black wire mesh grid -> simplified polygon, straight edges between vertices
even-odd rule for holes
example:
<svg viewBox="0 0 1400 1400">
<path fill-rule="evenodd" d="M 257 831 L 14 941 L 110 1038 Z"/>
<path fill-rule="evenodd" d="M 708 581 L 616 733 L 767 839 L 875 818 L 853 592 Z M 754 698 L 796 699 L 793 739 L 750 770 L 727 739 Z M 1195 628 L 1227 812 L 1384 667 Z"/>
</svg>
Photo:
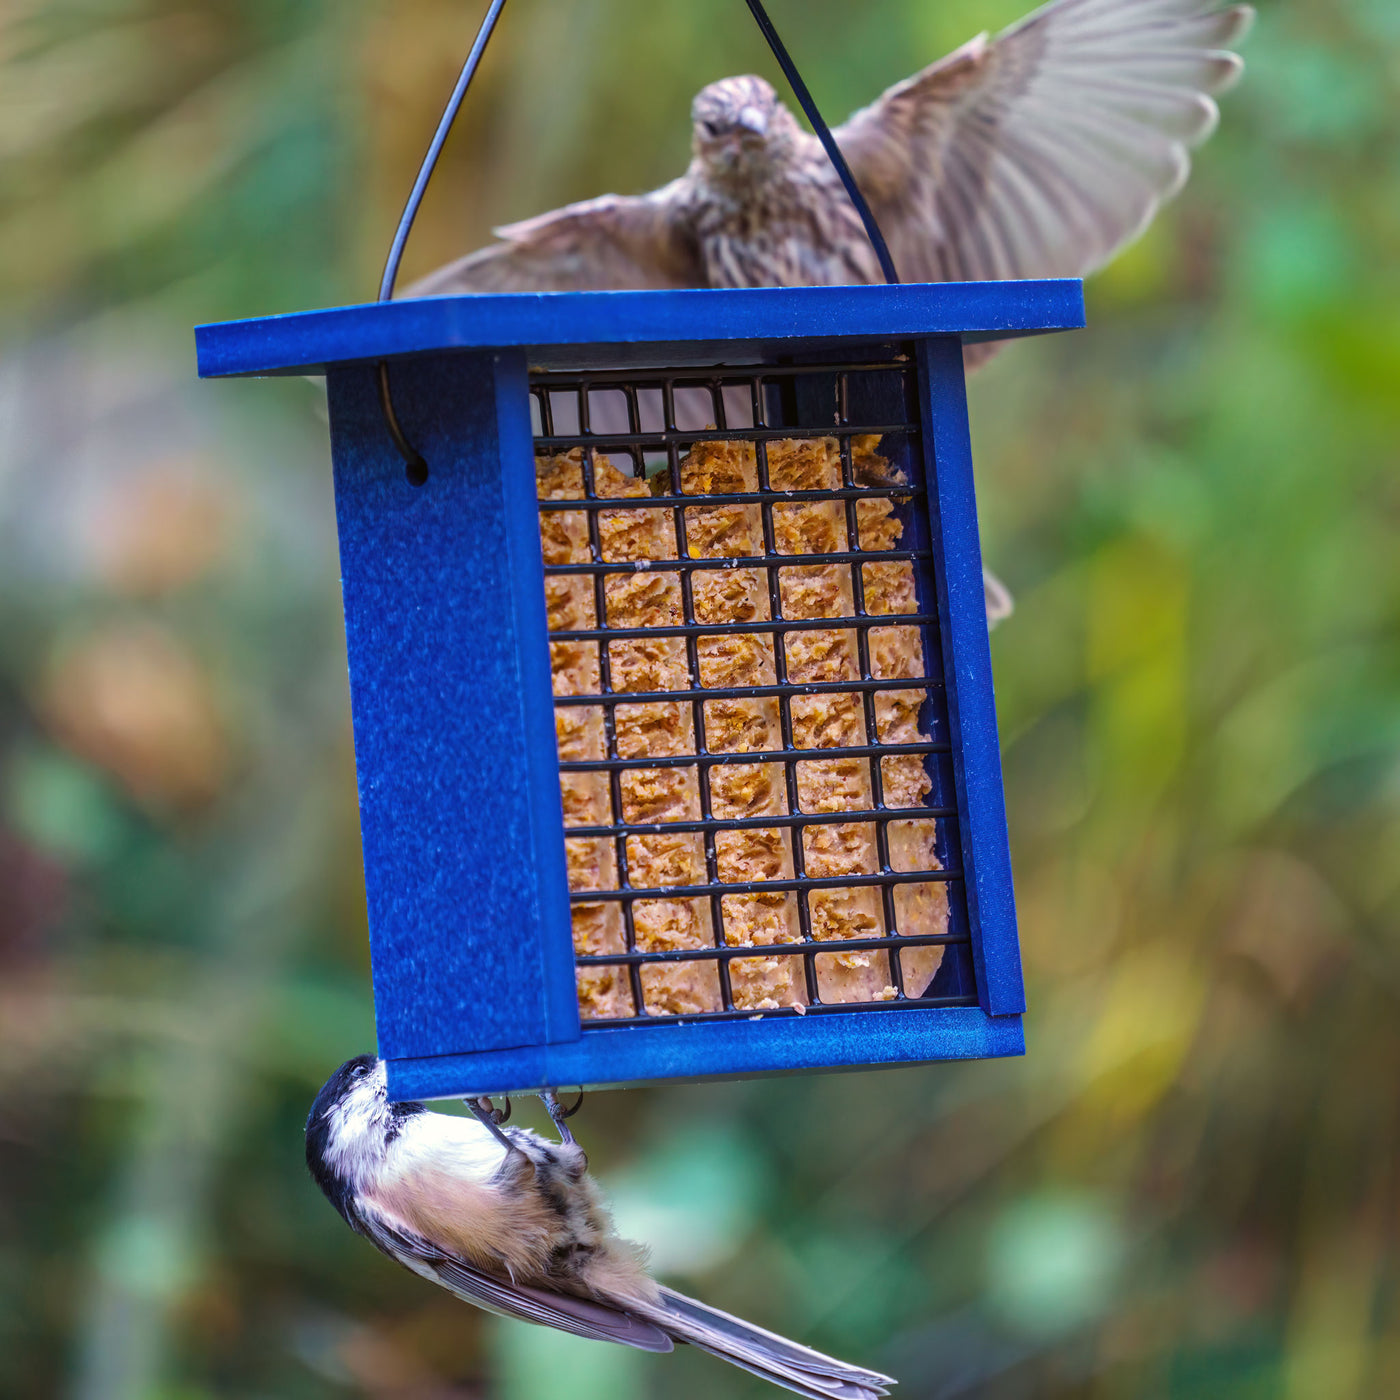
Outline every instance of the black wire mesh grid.
<svg viewBox="0 0 1400 1400">
<path fill-rule="evenodd" d="M 583 582 L 587 616 L 551 614 L 556 714 L 562 734 L 588 715 L 601 716 L 600 754 L 561 759 L 568 846 L 605 846 L 607 872 L 570 882 L 577 941 L 581 909 L 619 908 L 617 947 L 575 951 L 580 980 L 609 968 L 625 969 L 622 1003 L 597 1016 L 582 1006 L 584 1025 L 647 1024 L 682 1013 L 687 1020 L 738 1019 L 755 1015 L 975 1005 L 927 514 L 913 357 L 893 347 L 877 361 L 717 366 L 711 369 L 533 373 L 530 384 L 537 467 L 564 466 L 570 486 L 541 493 L 547 589 L 558 579 Z M 715 701 L 775 701 L 780 745 L 711 747 L 706 738 Z M 727 637 L 759 638 L 772 670 L 767 684 L 706 684 L 704 649 Z M 716 815 L 715 770 L 782 771 L 776 806 L 754 816 Z M 682 641 L 684 681 L 670 688 L 634 689 L 636 675 L 617 676 L 617 644 L 653 644 Z M 761 552 L 725 553 L 692 545 L 699 509 L 740 506 L 761 526 Z M 826 682 L 790 673 L 791 637 L 803 633 L 854 639 L 853 669 Z M 720 622 L 696 600 L 716 571 L 765 581 L 766 608 L 747 618 Z M 659 821 L 641 819 L 625 785 L 677 768 L 691 775 L 689 810 Z M 715 970 L 712 1006 L 665 1007 L 648 969 L 698 963 Z M 810 845 L 820 828 L 872 834 L 870 869 L 823 875 Z M 636 882 L 648 837 L 700 837 L 684 883 Z M 860 762 L 859 802 L 833 810 L 815 810 L 803 776 L 842 759 Z M 705 490 L 690 466 L 709 444 L 735 444 L 753 463 L 742 490 Z M 812 442 L 839 456 L 839 482 L 792 490 L 775 458 Z M 725 867 L 725 832 L 767 835 L 783 870 L 746 880 Z M 836 615 L 792 616 L 790 580 L 820 572 L 841 582 L 846 604 Z M 677 900 L 703 912 L 700 946 L 672 946 L 652 928 L 639 935 L 637 911 L 675 910 Z M 642 751 L 619 716 L 663 713 L 687 721 L 679 752 Z M 868 606 L 871 565 L 904 566 L 914 585 L 914 612 Z M 816 732 L 803 715 L 815 696 L 848 697 L 864 743 Z M 637 625 L 619 625 L 616 589 L 640 574 L 674 602 Z M 868 891 L 866 937 L 821 927 L 825 891 Z M 791 513 L 832 504 L 838 534 L 827 550 L 792 552 Z M 748 969 L 801 962 L 796 994 L 783 1003 L 754 999 Z M 569 822 L 568 785 L 588 773 L 605 779 L 607 818 Z M 927 793 L 916 806 L 886 803 L 890 764 L 908 756 L 927 774 Z M 735 898 L 783 903 L 791 930 L 756 944 Z M 880 639 L 917 627 L 919 666 L 897 675 L 880 674 Z M 862 994 L 838 990 L 835 959 L 888 971 L 885 987 Z M 882 741 L 891 702 L 913 695 L 918 717 L 914 740 Z M 936 856 L 911 869 L 894 848 L 931 820 Z M 944 890 L 939 919 L 912 919 L 909 888 L 935 886 Z M 560 648 L 587 652 L 589 682 L 561 685 Z M 549 547 L 550 515 L 582 532 L 562 563 Z M 653 547 L 618 548 L 630 527 L 628 515 Z M 875 541 L 871 518 L 897 518 L 898 529 Z M 663 511 L 659 533 L 639 511 Z M 943 948 L 935 975 L 929 950 Z"/>
</svg>

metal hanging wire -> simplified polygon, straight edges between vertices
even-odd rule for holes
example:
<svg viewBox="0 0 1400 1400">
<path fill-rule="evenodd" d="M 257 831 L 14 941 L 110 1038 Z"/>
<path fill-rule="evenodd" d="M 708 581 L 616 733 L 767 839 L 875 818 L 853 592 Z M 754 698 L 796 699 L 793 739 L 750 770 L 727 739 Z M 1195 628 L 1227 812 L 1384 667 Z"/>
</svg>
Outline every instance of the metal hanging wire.
<svg viewBox="0 0 1400 1400">
<path fill-rule="evenodd" d="M 745 0 L 793 92 L 832 163 L 863 224 L 887 283 L 896 284 L 901 281 L 879 226 L 846 161 L 761 0 Z M 378 297 L 381 303 L 392 299 L 403 251 L 443 146 L 507 0 L 492 0 L 423 160 L 396 229 L 383 272 Z M 380 360 L 377 365 L 380 404 L 388 431 L 404 460 L 407 479 L 418 487 L 427 482 L 429 464 L 408 439 L 394 410 L 387 361 Z"/>
<path fill-rule="evenodd" d="M 382 303 L 392 299 L 403 251 L 441 151 L 507 0 L 492 0 L 430 143 L 399 221 L 386 261 L 377 299 Z M 411 484 L 421 487 L 428 479 L 428 467 L 425 459 L 408 440 L 399 422 L 392 402 L 387 361 L 380 360 L 377 365 L 380 403 L 390 435 L 404 459 L 406 474 Z"/>
<path fill-rule="evenodd" d="M 880 264 L 885 281 L 890 284 L 898 284 L 900 278 L 879 226 L 834 137 L 821 115 L 811 94 L 760 0 L 747 0 L 747 4 L 805 114 L 838 174 L 860 218 Z"/>
</svg>

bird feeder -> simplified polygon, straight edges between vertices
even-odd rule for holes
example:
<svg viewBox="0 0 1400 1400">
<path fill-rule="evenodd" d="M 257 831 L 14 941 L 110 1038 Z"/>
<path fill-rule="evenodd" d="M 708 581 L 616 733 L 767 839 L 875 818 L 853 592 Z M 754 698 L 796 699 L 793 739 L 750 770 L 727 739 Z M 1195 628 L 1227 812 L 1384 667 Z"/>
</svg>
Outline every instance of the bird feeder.
<svg viewBox="0 0 1400 1400">
<path fill-rule="evenodd" d="M 1020 1054 L 1023 1004 L 965 401 L 962 345 L 1082 325 L 1078 281 L 775 289 L 613 292 L 425 298 L 205 326 L 196 333 L 203 377 L 326 374 L 379 1045 L 394 1096 L 412 1099 Z M 386 365 L 398 421 L 427 466 L 408 474 L 382 411 L 377 366 Z"/>
</svg>

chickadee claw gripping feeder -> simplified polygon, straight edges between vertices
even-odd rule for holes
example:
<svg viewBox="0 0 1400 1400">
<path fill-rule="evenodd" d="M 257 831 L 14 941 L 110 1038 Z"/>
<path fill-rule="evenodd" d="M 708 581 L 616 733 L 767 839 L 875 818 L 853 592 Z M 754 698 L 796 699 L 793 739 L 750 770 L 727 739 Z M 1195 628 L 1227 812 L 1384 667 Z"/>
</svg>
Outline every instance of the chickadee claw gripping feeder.
<svg viewBox="0 0 1400 1400">
<path fill-rule="evenodd" d="M 607 291 L 390 299 L 403 242 L 440 146 L 504 1 L 493 1 L 406 208 L 376 303 L 198 328 L 202 376 L 326 374 L 379 1044 L 396 1100 L 1020 1054 L 1024 1005 L 1006 834 L 964 388 L 963 344 L 1082 326 L 1082 286 L 1074 280 L 727 290 Z M 870 213 L 757 0 L 749 1 L 856 203 L 891 281 L 894 270 Z"/>
<path fill-rule="evenodd" d="M 327 374 L 379 1042 L 395 1096 L 414 1098 L 1020 1053 L 1023 1008 L 966 413 L 961 343 L 1081 325 L 1082 293 L 1076 281 L 785 289 L 615 292 L 420 299 L 207 326 L 197 332 L 202 375 Z M 376 365 L 388 361 L 399 419 L 429 466 L 424 484 L 413 485 L 381 414 Z"/>
</svg>

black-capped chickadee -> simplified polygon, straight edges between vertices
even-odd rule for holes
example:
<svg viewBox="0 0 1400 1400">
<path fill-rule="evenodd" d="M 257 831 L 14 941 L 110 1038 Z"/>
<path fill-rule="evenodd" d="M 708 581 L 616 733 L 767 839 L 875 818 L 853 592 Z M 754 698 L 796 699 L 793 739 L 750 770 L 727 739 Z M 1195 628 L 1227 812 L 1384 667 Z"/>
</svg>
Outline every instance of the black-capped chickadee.
<svg viewBox="0 0 1400 1400">
<path fill-rule="evenodd" d="M 619 1237 L 552 1093 L 542 1096 L 563 1139 L 557 1145 L 528 1130 L 429 1112 L 419 1103 L 389 1103 L 384 1064 L 365 1054 L 341 1066 L 317 1095 L 306 1125 L 306 1153 L 312 1176 L 349 1225 L 400 1264 L 481 1308 L 591 1338 L 661 1353 L 684 1341 L 812 1400 L 876 1400 L 894 1380 L 815 1352 L 657 1284 L 645 1270 L 643 1249 Z"/>
</svg>

